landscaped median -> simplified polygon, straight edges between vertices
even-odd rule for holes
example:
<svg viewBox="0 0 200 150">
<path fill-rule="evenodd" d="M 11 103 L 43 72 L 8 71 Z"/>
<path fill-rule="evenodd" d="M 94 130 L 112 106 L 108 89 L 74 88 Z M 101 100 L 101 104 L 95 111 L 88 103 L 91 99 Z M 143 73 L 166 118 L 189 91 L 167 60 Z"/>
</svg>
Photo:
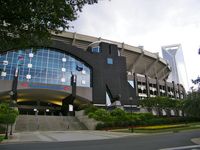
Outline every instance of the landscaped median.
<svg viewBox="0 0 200 150">
<path fill-rule="evenodd" d="M 160 125 L 148 126 L 140 126 L 132 127 L 117 129 L 111 129 L 108 131 L 119 132 L 126 132 L 126 133 L 134 131 L 132 132 L 137 133 L 151 133 L 168 132 L 177 132 L 186 130 L 199 129 L 200 129 L 200 122 L 195 123 L 179 124 Z"/>
<path fill-rule="evenodd" d="M 155 116 L 150 113 L 129 113 L 122 110 L 118 108 L 111 111 L 103 109 L 100 109 L 93 106 L 92 106 L 85 109 L 85 114 L 89 116 L 89 118 L 92 118 L 98 121 L 101 121 L 97 124 L 96 129 L 99 130 L 113 130 L 117 129 L 118 130 L 122 130 L 128 132 L 149 132 L 170 131 L 177 131 L 187 129 L 200 128 L 200 126 L 194 126 L 194 122 L 199 122 L 200 118 L 188 117 L 170 116 L 172 117 L 164 116 Z"/>
<path fill-rule="evenodd" d="M 162 125 L 148 126 L 140 127 L 136 127 L 137 130 L 152 130 L 165 129 L 178 128 L 182 127 L 186 127 L 189 125 L 183 124 L 177 124 L 175 125 Z"/>
</svg>

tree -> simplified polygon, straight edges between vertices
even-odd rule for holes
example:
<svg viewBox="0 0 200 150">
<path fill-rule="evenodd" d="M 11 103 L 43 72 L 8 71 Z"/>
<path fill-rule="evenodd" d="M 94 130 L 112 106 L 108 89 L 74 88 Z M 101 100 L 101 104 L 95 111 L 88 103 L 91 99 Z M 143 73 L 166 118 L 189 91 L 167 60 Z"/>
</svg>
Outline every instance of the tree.
<svg viewBox="0 0 200 150">
<path fill-rule="evenodd" d="M 21 48 L 35 45 L 42 46 L 48 45 L 51 37 L 51 33 L 59 33 L 66 30 L 70 27 L 69 23 L 77 18 L 79 13 L 82 9 L 85 4 L 93 4 L 98 2 L 98 0 L 43 0 L 45 1 L 39 0 L 1 0 L 0 3 L 0 50 L 8 50 L 6 49 L 21 47 Z"/>
<path fill-rule="evenodd" d="M 162 110 L 166 110 L 165 111 L 167 114 L 167 116 L 170 116 L 171 113 L 170 112 L 171 110 L 175 110 L 177 111 L 181 109 L 181 104 L 180 100 L 174 100 L 168 97 L 150 97 L 152 98 L 148 98 L 141 101 L 140 104 L 143 107 L 145 107 L 149 109 L 154 109 L 156 110 L 158 115 L 160 116 L 162 114 Z"/>
<path fill-rule="evenodd" d="M 2 104 L 0 104 L 0 123 L 6 125 L 5 139 L 6 138 L 8 138 L 8 127 L 10 123 L 10 125 L 14 124 L 15 121 L 18 114 L 18 111 L 12 108 L 10 108 L 8 104 L 4 103 Z"/>
<path fill-rule="evenodd" d="M 196 91 L 193 92 L 188 94 L 187 98 L 184 102 L 183 107 L 184 112 L 189 116 L 194 117 L 200 118 L 200 92 Z"/>
<path fill-rule="evenodd" d="M 160 101 L 161 97 L 149 97 L 151 98 L 147 98 L 141 101 L 140 104 L 142 107 L 146 107 L 148 111 L 150 110 L 154 110 L 152 109 L 156 110 L 158 115 L 160 116 L 161 114 L 162 107 L 162 103 Z"/>
</svg>

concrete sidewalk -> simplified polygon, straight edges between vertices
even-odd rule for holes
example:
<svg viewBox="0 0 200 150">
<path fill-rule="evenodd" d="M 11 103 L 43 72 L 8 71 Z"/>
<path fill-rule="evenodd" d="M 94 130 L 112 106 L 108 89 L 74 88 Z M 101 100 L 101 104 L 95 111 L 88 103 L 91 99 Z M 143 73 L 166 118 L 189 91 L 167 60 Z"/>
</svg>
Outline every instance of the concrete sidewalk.
<svg viewBox="0 0 200 150">
<path fill-rule="evenodd" d="M 5 140 L 1 143 L 12 143 L 31 142 L 47 142 L 64 141 L 77 141 L 92 140 L 107 139 L 123 137 L 136 135 L 140 135 L 142 134 L 132 133 L 121 133 L 117 132 L 101 131 L 94 131 L 83 130 L 79 131 L 51 131 L 43 132 L 39 131 L 35 132 L 22 132 L 16 133 L 7 140 Z"/>
</svg>

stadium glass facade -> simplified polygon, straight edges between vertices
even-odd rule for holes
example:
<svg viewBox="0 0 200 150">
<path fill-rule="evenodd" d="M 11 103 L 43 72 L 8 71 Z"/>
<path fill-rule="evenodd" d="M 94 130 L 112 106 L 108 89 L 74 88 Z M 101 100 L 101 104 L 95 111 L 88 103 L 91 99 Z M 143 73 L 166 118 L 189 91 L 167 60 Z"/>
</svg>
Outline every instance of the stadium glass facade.
<svg viewBox="0 0 200 150">
<path fill-rule="evenodd" d="M 91 87 L 91 69 L 83 62 L 67 53 L 59 51 L 55 49 L 45 48 L 39 48 L 37 49 L 31 49 L 21 50 L 9 51 L 5 53 L 0 55 L 0 65 L 1 73 L 0 80 L 13 80 L 14 73 L 17 67 L 19 71 L 19 81 L 28 82 L 48 84 L 70 85 L 70 80 L 71 74 L 76 74 L 78 78 L 77 79 L 77 86 L 87 87 Z"/>
</svg>

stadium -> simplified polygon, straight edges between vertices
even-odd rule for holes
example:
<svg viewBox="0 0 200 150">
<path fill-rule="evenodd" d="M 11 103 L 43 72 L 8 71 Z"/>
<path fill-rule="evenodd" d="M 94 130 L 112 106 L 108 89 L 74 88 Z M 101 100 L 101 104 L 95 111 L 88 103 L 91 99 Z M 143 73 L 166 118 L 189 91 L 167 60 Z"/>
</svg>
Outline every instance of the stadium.
<svg viewBox="0 0 200 150">
<path fill-rule="evenodd" d="M 133 108 L 137 111 L 139 99 L 158 96 L 168 96 L 175 99 L 183 99 L 185 96 L 185 91 L 183 86 L 174 82 L 171 83 L 166 81 L 170 72 L 170 68 L 167 62 L 160 57 L 157 53 L 152 53 L 145 50 L 141 47 L 136 47 L 114 41 L 107 40 L 100 37 L 95 37 L 69 32 L 64 32 L 60 34 L 52 36 L 52 44 L 48 47 L 32 47 L 24 49 L 12 49 L 4 51 L 0 54 L 0 101 L 8 101 L 12 100 L 16 102 L 17 106 L 22 114 L 32 114 L 36 113 L 43 114 L 54 114 L 56 115 L 61 113 L 65 115 L 70 111 L 76 110 L 79 104 L 90 103 L 96 106 L 103 107 L 107 107 L 111 106 L 122 107 L 126 109 Z"/>
</svg>

